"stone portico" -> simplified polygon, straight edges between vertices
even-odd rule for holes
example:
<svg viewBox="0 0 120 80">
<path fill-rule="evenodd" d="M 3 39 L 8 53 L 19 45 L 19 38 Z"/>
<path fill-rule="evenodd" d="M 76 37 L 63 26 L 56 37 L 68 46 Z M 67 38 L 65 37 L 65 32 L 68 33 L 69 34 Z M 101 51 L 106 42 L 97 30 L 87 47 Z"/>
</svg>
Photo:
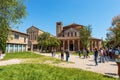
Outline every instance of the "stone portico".
<svg viewBox="0 0 120 80">
<path fill-rule="evenodd" d="M 79 30 L 83 28 L 84 26 L 83 25 L 75 24 L 76 23 L 66 26 L 63 27 L 61 22 L 57 22 L 56 27 L 56 32 L 57 38 L 61 40 L 61 48 L 62 46 L 64 50 L 67 49 L 71 51 L 76 51 L 80 49 L 84 49 L 83 48 L 79 35 Z M 102 40 L 100 39 L 95 38 L 91 37 L 92 41 L 91 41 L 89 49 L 92 50 L 94 49 L 92 48 L 98 48 L 98 49 L 102 47 Z"/>
</svg>

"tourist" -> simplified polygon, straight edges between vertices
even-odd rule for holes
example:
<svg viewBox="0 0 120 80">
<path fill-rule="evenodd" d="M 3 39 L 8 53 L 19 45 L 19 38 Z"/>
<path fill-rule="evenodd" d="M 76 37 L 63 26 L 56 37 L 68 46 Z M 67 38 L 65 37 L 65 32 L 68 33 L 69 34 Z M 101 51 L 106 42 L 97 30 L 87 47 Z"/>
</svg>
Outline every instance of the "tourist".
<svg viewBox="0 0 120 80">
<path fill-rule="evenodd" d="M 81 50 L 79 48 L 78 53 L 80 59 L 81 56 Z"/>
<path fill-rule="evenodd" d="M 64 51 L 62 47 L 61 52 L 61 61 L 65 60 L 64 59 Z"/>
<path fill-rule="evenodd" d="M 103 47 L 103 51 L 104 61 L 108 62 L 107 50 L 104 48 Z"/>
<path fill-rule="evenodd" d="M 110 48 L 108 54 L 109 52 L 109 58 L 112 59 L 113 59 L 112 55 L 113 53 L 111 52 L 113 52 L 112 48 Z"/>
<path fill-rule="evenodd" d="M 115 60 L 117 64 L 118 68 L 118 75 L 120 80 L 120 45 L 119 47 L 115 49 Z"/>
<path fill-rule="evenodd" d="M 83 49 L 83 53 L 84 59 L 87 58 L 87 50 L 85 49 Z"/>
<path fill-rule="evenodd" d="M 68 63 L 68 58 L 70 57 L 69 50 L 67 48 L 65 52 L 66 54 L 66 60 Z"/>
<path fill-rule="evenodd" d="M 103 48 L 100 48 L 100 63 L 103 62 L 104 63 L 105 62 L 104 59 L 104 52 Z"/>
<path fill-rule="evenodd" d="M 54 47 L 52 50 L 52 57 L 56 56 L 55 55 L 56 49 Z"/>
<path fill-rule="evenodd" d="M 87 48 L 86 50 L 87 54 L 87 58 L 90 58 L 89 54 L 90 52 Z"/>
<path fill-rule="evenodd" d="M 98 56 L 98 51 L 96 47 L 94 50 L 94 58 L 95 64 L 97 67 L 98 64 L 98 60 L 97 62 Z"/>
</svg>

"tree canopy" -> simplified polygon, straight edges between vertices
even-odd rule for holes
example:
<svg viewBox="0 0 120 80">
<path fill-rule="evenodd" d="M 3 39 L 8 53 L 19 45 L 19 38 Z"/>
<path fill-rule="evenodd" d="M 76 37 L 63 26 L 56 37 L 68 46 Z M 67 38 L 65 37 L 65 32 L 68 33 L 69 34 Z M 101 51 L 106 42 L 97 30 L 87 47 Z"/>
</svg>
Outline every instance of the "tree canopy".
<svg viewBox="0 0 120 80">
<path fill-rule="evenodd" d="M 89 26 L 84 26 L 84 28 L 80 29 L 79 33 L 80 39 L 82 43 L 84 49 L 87 49 L 90 43 L 91 39 L 91 31 L 92 33 L 91 25 L 87 25 Z"/>
<path fill-rule="evenodd" d="M 40 47 L 42 52 L 44 48 L 47 49 L 49 47 L 55 47 L 60 46 L 60 40 L 55 37 L 51 36 L 50 33 L 46 32 L 43 33 L 38 36 L 38 41 L 39 49 Z"/>
<path fill-rule="evenodd" d="M 24 4 L 24 0 L 0 0 L 0 50 L 5 51 L 6 43 L 6 42 L 8 38 L 9 33 L 11 28 L 12 27 L 16 24 L 20 23 L 20 19 L 26 16 L 26 8 Z"/>
<path fill-rule="evenodd" d="M 120 15 L 116 16 L 112 19 L 112 25 L 109 29 L 109 31 L 106 35 L 107 37 L 106 41 L 107 39 L 108 43 L 110 43 L 112 42 L 112 46 L 116 46 L 120 44 Z M 110 45 L 111 44 L 109 44 L 109 45 Z"/>
</svg>

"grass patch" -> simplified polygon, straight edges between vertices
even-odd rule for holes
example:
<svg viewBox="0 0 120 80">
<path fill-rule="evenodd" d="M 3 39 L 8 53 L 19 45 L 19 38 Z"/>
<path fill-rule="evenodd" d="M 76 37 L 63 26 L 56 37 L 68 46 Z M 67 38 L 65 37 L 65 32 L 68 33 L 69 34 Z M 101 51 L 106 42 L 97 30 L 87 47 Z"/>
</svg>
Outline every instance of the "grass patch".
<svg viewBox="0 0 120 80">
<path fill-rule="evenodd" d="M 111 77 L 105 76 L 101 74 L 98 74 L 93 72 L 80 70 L 81 69 L 67 68 L 63 68 L 52 66 L 47 65 L 43 64 L 16 64 L 18 65 L 14 65 L 4 66 L 0 67 L 0 80 L 116 80 L 116 79 Z"/>
<path fill-rule="evenodd" d="M 3 60 L 13 59 L 17 58 L 20 59 L 23 58 L 21 59 L 30 58 L 39 58 L 44 56 L 37 54 L 36 54 L 32 52 L 16 52 L 14 53 L 6 53 L 6 55 Z"/>
<path fill-rule="evenodd" d="M 36 54 L 32 52 L 18 52 L 14 53 L 6 53 L 6 55 L 3 59 L 3 60 L 16 59 L 17 58 L 18 59 L 22 59 L 23 63 L 39 63 L 43 62 L 43 63 L 47 61 L 51 61 L 53 63 L 60 63 L 61 61 L 61 60 L 54 58 L 45 56 L 38 54 Z"/>
</svg>

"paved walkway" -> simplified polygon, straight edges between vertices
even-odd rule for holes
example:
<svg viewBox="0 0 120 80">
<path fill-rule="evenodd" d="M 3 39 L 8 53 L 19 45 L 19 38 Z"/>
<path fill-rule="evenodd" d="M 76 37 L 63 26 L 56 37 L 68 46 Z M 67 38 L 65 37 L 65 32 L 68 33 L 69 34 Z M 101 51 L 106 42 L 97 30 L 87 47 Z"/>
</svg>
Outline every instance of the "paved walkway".
<svg viewBox="0 0 120 80">
<path fill-rule="evenodd" d="M 73 63 L 64 63 L 56 64 L 56 66 L 66 67 L 73 68 L 79 68 L 85 70 L 91 71 L 103 74 L 115 77 L 118 77 L 117 72 L 117 66 L 115 62 L 113 61 L 111 61 L 103 63 L 99 63 L 98 66 L 95 66 L 94 60 L 92 59 L 94 59 L 92 55 L 91 57 L 86 59 L 80 58 L 79 57 L 74 55 L 70 55 L 69 61 L 71 62 L 75 62 Z M 51 54 L 48 54 L 42 53 L 42 55 L 49 56 L 51 56 Z M 60 55 L 56 55 L 55 58 L 59 58 L 60 60 Z"/>
</svg>

